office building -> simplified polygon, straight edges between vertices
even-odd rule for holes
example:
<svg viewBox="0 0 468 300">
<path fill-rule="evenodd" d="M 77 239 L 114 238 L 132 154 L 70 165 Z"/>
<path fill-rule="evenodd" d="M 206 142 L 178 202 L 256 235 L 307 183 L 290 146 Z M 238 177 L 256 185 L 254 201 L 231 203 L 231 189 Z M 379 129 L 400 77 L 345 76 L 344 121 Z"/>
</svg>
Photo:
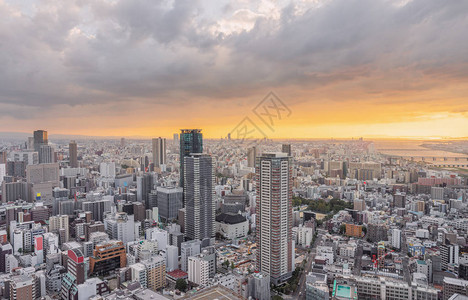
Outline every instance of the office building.
<svg viewBox="0 0 468 300">
<path fill-rule="evenodd" d="M 215 236 L 215 203 L 213 199 L 213 189 L 214 179 L 213 164 L 211 156 L 199 153 L 184 157 L 185 164 L 184 175 L 184 194 L 186 212 L 185 213 L 185 235 L 188 240 L 201 240 L 204 246 L 213 244 Z"/>
<path fill-rule="evenodd" d="M 102 242 L 95 247 L 93 254 L 89 259 L 89 274 L 96 274 L 101 276 L 106 275 L 118 268 L 122 268 L 126 266 L 126 255 L 125 246 L 124 242 L 115 240 Z"/>
<path fill-rule="evenodd" d="M 181 243 L 181 270 L 187 272 L 188 268 L 188 259 L 190 256 L 194 256 L 200 253 L 201 251 L 201 242 L 197 240 L 191 240 L 193 241 L 189 241 Z"/>
<path fill-rule="evenodd" d="M 38 165 L 27 165 L 27 182 L 33 184 L 49 182 L 54 186 L 59 186 L 59 165 L 56 163 L 46 163 Z"/>
<path fill-rule="evenodd" d="M 75 141 L 71 141 L 69 144 L 69 164 L 71 168 L 78 168 L 78 166 L 77 145 Z"/>
<path fill-rule="evenodd" d="M 56 216 L 51 216 L 49 219 L 49 232 L 57 233 L 57 235 L 62 228 L 64 231 L 64 235 L 60 240 L 60 244 L 62 244 L 68 242 L 69 238 L 69 216 L 67 215 L 60 215 Z"/>
<path fill-rule="evenodd" d="M 292 230 L 292 171 L 291 158 L 285 153 L 266 153 L 256 160 L 257 197 L 256 218 L 257 246 L 257 270 L 268 274 L 273 284 L 278 284 L 285 281 L 291 277 L 293 269 L 292 261 L 294 256 Z"/>
<path fill-rule="evenodd" d="M 291 144 L 282 144 L 282 153 L 284 153 L 291 157 L 292 155 L 291 148 Z"/>
<path fill-rule="evenodd" d="M 170 245 L 166 247 L 166 268 L 167 272 L 170 272 L 175 270 L 179 268 L 178 263 L 178 255 L 179 251 L 177 246 L 174 246 Z M 0 266 L 1 268 L 1 263 Z"/>
<path fill-rule="evenodd" d="M 169 222 L 175 220 L 178 216 L 178 212 L 183 206 L 183 188 L 177 187 L 157 187 L 157 203 L 158 211 L 160 216 L 165 222 Z"/>
<path fill-rule="evenodd" d="M 39 148 L 38 154 L 39 158 L 39 163 L 42 164 L 48 164 L 53 163 L 55 162 L 55 158 L 54 149 L 52 146 L 48 145 L 41 145 Z"/>
<path fill-rule="evenodd" d="M 100 171 L 101 177 L 108 178 L 115 178 L 116 176 L 116 166 L 114 162 L 104 162 L 100 164 Z"/>
<path fill-rule="evenodd" d="M 203 153 L 203 140 L 202 136 L 201 129 L 182 129 L 180 136 L 180 157 L 179 155 L 180 163 L 180 167 L 179 171 L 180 175 L 180 181 L 179 183 L 181 187 L 184 187 L 184 165 L 185 161 L 184 158 L 192 153 Z"/>
<path fill-rule="evenodd" d="M 77 285 L 84 283 L 87 277 L 86 270 L 86 265 L 84 260 L 84 256 L 81 250 L 76 248 L 76 249 L 68 249 L 66 260 L 67 260 L 67 273 L 63 276 L 62 280 L 61 289 L 61 300 L 76 300 L 78 295 L 77 294 Z"/>
<path fill-rule="evenodd" d="M 105 226 L 110 239 L 120 240 L 124 243 L 131 242 L 135 240 L 135 224 L 133 215 L 129 215 L 123 212 L 108 216 L 104 221 Z"/>
<path fill-rule="evenodd" d="M 442 187 L 431 187 L 431 198 L 434 200 L 443 200 L 444 198 L 444 188 Z"/>
<path fill-rule="evenodd" d="M 405 208 L 406 204 L 406 194 L 404 193 L 396 193 L 394 196 L 394 207 L 397 208 Z"/>
<path fill-rule="evenodd" d="M 247 154 L 247 166 L 251 168 L 255 168 L 255 162 L 257 155 L 257 149 L 256 147 L 252 147 L 248 149 Z M 243 188 L 246 190 L 248 189 Z"/>
<path fill-rule="evenodd" d="M 152 145 L 153 163 L 155 168 L 160 168 L 161 166 L 166 164 L 166 139 L 164 138 L 158 137 L 160 138 L 156 138 L 152 139 Z"/>
<path fill-rule="evenodd" d="M 25 182 L 14 182 L 8 183 L 4 181 L 1 186 L 2 186 L 2 202 L 8 202 L 15 201 L 19 199 L 29 202 L 33 199 L 31 199 L 32 188 L 32 184 Z"/>
<path fill-rule="evenodd" d="M 145 208 L 148 209 L 152 208 L 149 202 L 149 196 L 150 192 L 154 189 L 154 177 L 152 173 L 145 173 L 140 176 L 137 176 L 137 200 L 145 205 Z"/>
<path fill-rule="evenodd" d="M 33 135 L 34 141 L 34 150 L 37 152 L 39 152 L 40 146 L 43 145 L 48 145 L 48 135 L 47 131 L 43 130 L 36 130 L 38 131 L 34 131 Z"/>
<path fill-rule="evenodd" d="M 106 212 L 110 212 L 112 204 L 110 200 L 106 199 L 100 199 L 102 200 L 90 201 L 85 201 L 82 203 L 82 207 L 83 211 L 88 211 L 92 213 L 92 219 L 96 221 L 103 221 L 105 216 Z"/>
<path fill-rule="evenodd" d="M 447 300 L 455 294 L 458 294 L 464 296 L 468 296 L 468 281 L 454 278 L 446 277 L 443 280 L 443 300 Z M 460 298 L 463 299 L 465 298 Z"/>
</svg>

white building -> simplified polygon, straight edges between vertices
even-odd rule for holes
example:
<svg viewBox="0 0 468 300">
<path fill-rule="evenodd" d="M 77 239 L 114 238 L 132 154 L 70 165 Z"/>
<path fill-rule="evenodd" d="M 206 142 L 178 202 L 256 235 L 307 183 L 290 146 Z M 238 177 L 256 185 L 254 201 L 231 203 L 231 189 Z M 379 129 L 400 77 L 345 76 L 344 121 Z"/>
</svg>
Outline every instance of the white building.
<svg viewBox="0 0 468 300">
<path fill-rule="evenodd" d="M 100 169 L 101 177 L 108 178 L 115 178 L 116 176 L 116 167 L 114 162 L 111 162 L 109 163 L 104 162 L 100 164 Z"/>
<path fill-rule="evenodd" d="M 0 164 L 0 185 L 3 181 L 5 175 L 6 177 L 6 165 L 4 164 Z"/>
<path fill-rule="evenodd" d="M 307 227 L 305 227 L 301 225 L 301 226 L 292 229 L 296 231 L 296 240 L 297 244 L 303 247 L 309 247 L 311 244 L 313 236 L 313 228 Z"/>
<path fill-rule="evenodd" d="M 104 222 L 107 234 L 108 234 L 110 239 L 119 240 L 123 242 L 123 243 L 127 243 L 135 240 L 134 224 L 135 224 L 133 215 L 128 215 L 125 213 L 116 213 L 116 214 L 105 219 Z"/>
<path fill-rule="evenodd" d="M 137 263 L 130 266 L 131 271 L 131 275 L 132 281 L 134 281 L 139 282 L 142 287 L 147 288 L 147 271 L 145 265 L 144 265 L 141 263 Z"/>
<path fill-rule="evenodd" d="M 146 240 L 158 241 L 158 249 L 161 250 L 165 250 L 168 244 L 168 235 L 167 231 L 155 227 L 151 228 L 147 228 L 145 232 L 146 236 Z"/>
<path fill-rule="evenodd" d="M 178 247 L 169 245 L 166 249 L 166 260 L 167 272 L 170 272 L 175 270 L 178 269 Z"/>
<path fill-rule="evenodd" d="M 393 229 L 392 232 L 392 247 L 397 248 L 395 249 L 400 249 L 401 247 L 401 230 L 399 229 Z"/>
<path fill-rule="evenodd" d="M 335 255 L 333 249 L 333 247 L 329 246 L 317 246 L 317 256 L 319 256 L 324 258 L 327 260 L 327 264 L 333 264 L 335 260 Z"/>
<path fill-rule="evenodd" d="M 248 220 L 243 216 L 239 214 L 229 213 L 222 213 L 216 217 L 216 232 L 224 236 L 225 238 L 230 239 L 242 238 L 247 236 L 249 228 L 248 224 Z"/>
<path fill-rule="evenodd" d="M 209 262 L 197 256 L 192 256 L 188 258 L 188 280 L 193 283 L 198 285 L 205 286 L 208 284 L 209 280 Z"/>
</svg>

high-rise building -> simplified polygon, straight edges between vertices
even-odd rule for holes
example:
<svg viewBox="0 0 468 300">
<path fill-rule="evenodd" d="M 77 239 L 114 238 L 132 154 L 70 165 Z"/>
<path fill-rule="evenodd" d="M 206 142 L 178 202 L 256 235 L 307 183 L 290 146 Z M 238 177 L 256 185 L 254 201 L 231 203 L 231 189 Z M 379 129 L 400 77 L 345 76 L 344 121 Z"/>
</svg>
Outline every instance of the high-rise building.
<svg viewBox="0 0 468 300">
<path fill-rule="evenodd" d="M 164 287 L 166 284 L 166 268 L 165 259 L 159 255 L 155 257 L 151 257 L 150 259 L 140 262 L 145 266 L 147 274 L 147 287 L 153 290 L 157 290 Z"/>
<path fill-rule="evenodd" d="M 174 133 L 173 136 L 173 141 L 174 145 L 178 145 L 179 143 L 179 135 L 178 133 Z"/>
<path fill-rule="evenodd" d="M 404 193 L 396 193 L 394 196 L 394 207 L 399 208 L 405 208 L 406 204 L 406 194 Z"/>
<path fill-rule="evenodd" d="M 166 164 L 166 139 L 164 138 L 158 137 L 160 138 L 156 138 L 152 139 L 152 143 L 153 163 L 155 168 L 160 168 L 161 165 Z"/>
<path fill-rule="evenodd" d="M 392 238 L 391 243 L 392 241 L 392 246 L 397 249 L 400 249 L 401 247 L 401 230 L 399 229 L 393 229 L 392 234 Z"/>
<path fill-rule="evenodd" d="M 209 262 L 205 260 L 204 260 L 199 256 L 192 256 L 188 258 L 188 278 L 189 282 L 196 284 L 196 285 L 205 286 L 208 284 L 209 280 Z"/>
<path fill-rule="evenodd" d="M 55 161 L 54 149 L 52 146 L 43 144 L 45 145 L 40 145 L 38 152 L 39 158 L 39 163 L 41 164 L 45 164 L 54 163 Z"/>
<path fill-rule="evenodd" d="M 51 164 L 29 165 L 27 167 L 27 182 L 34 184 L 40 183 L 51 182 L 55 186 L 59 186 L 59 175 L 60 177 L 59 169 L 59 165 L 56 163 L 49 163 Z"/>
<path fill-rule="evenodd" d="M 194 256 L 200 253 L 201 251 L 201 242 L 198 240 L 193 240 L 191 241 L 183 242 L 180 247 L 181 249 L 181 269 L 185 272 L 187 272 L 188 268 L 188 259 L 190 256 Z"/>
<path fill-rule="evenodd" d="M 2 163 L 0 163 L 0 184 L 2 183 L 5 176 L 6 176 L 7 172 L 6 164 Z"/>
<path fill-rule="evenodd" d="M 285 153 L 266 153 L 259 157 L 256 161 L 257 199 L 256 213 L 257 249 L 257 270 L 265 273 L 269 275 L 272 283 L 277 284 L 283 282 L 292 276 L 293 266 L 293 254 L 292 217 L 292 169 L 291 158 Z"/>
<path fill-rule="evenodd" d="M 9 284 L 10 290 L 10 300 L 36 300 L 37 296 L 35 277 L 31 276 L 27 276 L 25 273 L 16 277 L 13 277 Z"/>
<path fill-rule="evenodd" d="M 192 153 L 203 153 L 203 141 L 202 136 L 201 129 L 182 129 L 180 136 L 180 168 L 179 170 L 180 174 L 180 186 L 184 188 L 184 162 L 185 164 L 184 158 Z"/>
<path fill-rule="evenodd" d="M 199 153 L 184 157 L 185 164 L 184 175 L 184 193 L 186 213 L 185 214 L 185 235 L 188 240 L 201 240 L 203 246 L 211 244 L 210 240 L 215 238 L 215 203 L 213 197 L 213 189 L 214 179 L 213 164 L 211 156 Z"/>
<path fill-rule="evenodd" d="M 48 135 L 47 131 L 43 130 L 36 130 L 38 131 L 34 131 L 33 135 L 34 139 L 34 150 L 37 152 L 39 152 L 40 146 L 43 145 L 48 145 Z"/>
<path fill-rule="evenodd" d="M 71 141 L 69 144 L 69 155 L 70 167 L 75 168 L 79 167 L 78 166 L 77 153 L 77 145 L 75 141 Z"/>
<path fill-rule="evenodd" d="M 255 160 L 257 156 L 257 151 L 256 147 L 252 147 L 248 149 L 247 156 L 247 163 L 248 167 L 253 168 L 255 167 Z"/>
<path fill-rule="evenodd" d="M 446 244 L 442 244 L 440 247 L 441 263 L 441 267 L 443 271 L 449 270 L 448 269 L 449 265 L 453 264 L 457 264 L 458 266 L 459 260 L 459 245 Z"/>
<path fill-rule="evenodd" d="M 113 216 L 109 216 L 104 220 L 105 226 L 107 230 L 107 233 L 111 239 L 119 240 L 127 243 L 135 240 L 135 224 L 133 215 L 128 215 L 122 212 L 123 213 L 117 213 Z"/>
<path fill-rule="evenodd" d="M 159 214 L 162 219 L 167 222 L 177 219 L 178 215 L 178 211 L 183 207 L 183 188 L 177 187 L 157 187 L 157 205 Z"/>
<path fill-rule="evenodd" d="M 146 209 L 148 209 L 152 208 L 151 204 L 149 201 L 149 195 L 152 190 L 153 190 L 154 186 L 154 177 L 152 173 L 145 173 L 141 175 L 143 176 L 137 176 L 137 200 L 143 204 L 144 204 Z"/>
<path fill-rule="evenodd" d="M 64 238 L 60 242 L 60 244 L 63 244 L 64 242 L 68 242 L 69 238 L 69 216 L 67 215 L 61 215 L 57 216 L 51 216 L 49 219 L 49 232 L 56 232 L 58 233 L 60 229 L 64 229 L 65 234 Z"/>
<path fill-rule="evenodd" d="M 282 144 L 282 152 L 287 154 L 288 156 L 292 156 L 291 153 L 292 153 L 291 150 L 291 144 Z"/>
<path fill-rule="evenodd" d="M 62 280 L 61 293 L 61 300 L 67 300 L 78 299 L 77 290 L 77 286 L 83 283 L 86 279 L 86 268 L 82 251 L 77 248 L 68 250 L 67 261 L 67 273 L 63 276 Z"/>
</svg>

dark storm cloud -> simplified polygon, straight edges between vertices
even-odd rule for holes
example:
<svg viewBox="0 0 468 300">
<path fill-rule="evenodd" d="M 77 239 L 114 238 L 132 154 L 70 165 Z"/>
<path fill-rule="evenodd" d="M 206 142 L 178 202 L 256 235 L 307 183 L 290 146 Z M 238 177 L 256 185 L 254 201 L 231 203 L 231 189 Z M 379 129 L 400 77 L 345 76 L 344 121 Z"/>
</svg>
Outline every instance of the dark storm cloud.
<svg viewBox="0 0 468 300">
<path fill-rule="evenodd" d="M 346 81 L 360 80 L 360 85 L 371 93 L 388 90 L 415 90 L 432 88 L 431 79 L 445 79 L 440 84 L 466 80 L 468 73 L 468 41 L 465 36 L 468 25 L 468 2 L 461 0 L 414 0 L 402 6 L 388 0 L 335 0 L 298 12 L 294 3 L 280 9 L 280 17 L 259 14 L 252 29 L 224 32 L 220 21 L 228 20 L 236 6 L 232 4 L 226 5 L 216 14 L 208 14 L 206 5 L 210 2 L 194 1 L 114 0 L 38 1 L 36 10 L 29 14 L 21 14 L 14 6 L 0 1 L 0 37 L 0 103 L 13 104 L 24 107 L 51 107 L 62 104 L 78 105 L 119 101 L 146 101 L 179 105 L 189 97 L 214 98 L 217 102 L 232 97 L 243 97 L 260 90 L 293 86 L 305 91 Z M 400 81 L 402 73 L 416 81 L 411 84 Z M 9 112 L 13 117 L 16 111 L 9 106 Z M 18 117 L 24 117 L 26 112 L 18 112 Z"/>
</svg>

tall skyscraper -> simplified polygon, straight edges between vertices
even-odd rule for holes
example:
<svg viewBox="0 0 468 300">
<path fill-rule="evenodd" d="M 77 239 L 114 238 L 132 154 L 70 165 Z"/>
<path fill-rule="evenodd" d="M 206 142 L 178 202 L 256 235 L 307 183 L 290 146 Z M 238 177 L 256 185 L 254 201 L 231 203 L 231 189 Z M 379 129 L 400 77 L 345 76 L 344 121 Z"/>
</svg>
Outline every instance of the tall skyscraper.
<svg viewBox="0 0 468 300">
<path fill-rule="evenodd" d="M 47 131 L 43 130 L 36 130 L 38 131 L 34 131 L 33 135 L 34 139 L 34 150 L 37 152 L 39 152 L 41 144 L 42 145 L 48 145 L 48 135 Z"/>
<path fill-rule="evenodd" d="M 257 270 L 269 275 L 272 283 L 277 284 L 283 282 L 292 276 L 293 267 L 292 263 L 293 253 L 292 228 L 292 169 L 291 158 L 285 153 L 266 153 L 256 159 L 257 199 L 256 203 L 257 259 Z"/>
<path fill-rule="evenodd" d="M 173 136 L 173 141 L 174 145 L 178 145 L 179 141 L 179 135 L 178 133 L 174 133 Z"/>
<path fill-rule="evenodd" d="M 181 129 L 180 140 L 180 186 L 184 188 L 184 158 L 188 156 L 192 153 L 203 153 L 203 141 L 202 136 L 201 129 Z"/>
<path fill-rule="evenodd" d="M 291 153 L 291 144 L 282 144 L 282 152 L 287 154 L 288 156 L 292 156 Z"/>
<path fill-rule="evenodd" d="M 185 221 L 185 234 L 187 239 L 192 240 L 201 240 L 203 246 L 211 244 L 210 239 L 214 239 L 215 235 L 215 203 L 213 199 L 213 187 L 214 181 L 213 164 L 211 156 L 199 153 L 185 157 L 184 182 L 185 208 L 186 206 Z"/>
<path fill-rule="evenodd" d="M 248 167 L 253 168 L 255 167 L 255 160 L 257 155 L 257 151 L 256 147 L 250 147 L 252 148 L 248 148 L 247 157 L 247 161 Z"/>
<path fill-rule="evenodd" d="M 71 141 L 69 144 L 69 153 L 70 167 L 75 168 L 79 167 L 78 166 L 77 153 L 77 145 L 75 141 Z"/>
<path fill-rule="evenodd" d="M 164 138 L 159 137 L 159 138 L 152 139 L 152 146 L 153 160 L 154 166 L 155 168 L 159 168 L 161 164 L 166 164 L 166 139 Z"/>
</svg>

